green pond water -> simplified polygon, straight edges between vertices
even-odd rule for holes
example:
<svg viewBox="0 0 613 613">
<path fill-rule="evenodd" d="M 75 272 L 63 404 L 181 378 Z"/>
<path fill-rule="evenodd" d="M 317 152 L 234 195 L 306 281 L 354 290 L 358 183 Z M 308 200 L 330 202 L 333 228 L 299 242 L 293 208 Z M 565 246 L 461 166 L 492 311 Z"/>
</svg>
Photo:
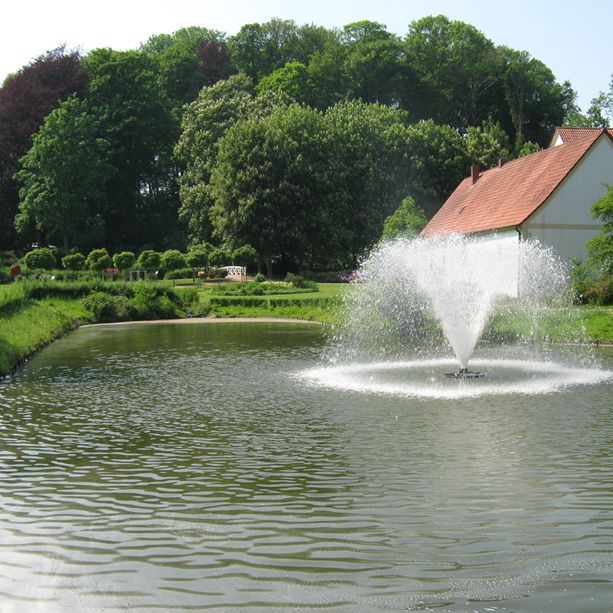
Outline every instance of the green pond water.
<svg viewBox="0 0 613 613">
<path fill-rule="evenodd" d="M 541 394 L 509 394 L 452 399 L 413 398 L 320 386 L 299 374 L 318 365 L 325 340 L 321 328 L 302 324 L 131 325 L 83 328 L 45 349 L 14 377 L 0 384 L 0 611 L 54 612 L 297 610 L 377 611 L 611 611 L 613 599 L 613 385 L 610 380 Z M 601 353 L 602 368 L 613 370 L 613 353 Z"/>
</svg>

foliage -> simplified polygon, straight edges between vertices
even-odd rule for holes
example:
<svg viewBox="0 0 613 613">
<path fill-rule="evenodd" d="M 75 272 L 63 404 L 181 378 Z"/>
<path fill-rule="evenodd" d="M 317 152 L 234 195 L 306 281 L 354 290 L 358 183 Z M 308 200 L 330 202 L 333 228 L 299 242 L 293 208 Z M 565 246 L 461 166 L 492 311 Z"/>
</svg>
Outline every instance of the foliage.
<svg viewBox="0 0 613 613">
<path fill-rule="evenodd" d="M 83 306 L 93 314 L 95 321 L 99 323 L 128 320 L 133 316 L 134 310 L 130 308 L 130 301 L 126 296 L 116 295 L 103 292 L 93 292 L 83 299 Z"/>
<path fill-rule="evenodd" d="M 548 67 L 528 54 L 495 44 L 473 26 L 438 14 L 412 22 L 405 36 L 394 35 L 382 24 L 364 19 L 335 30 L 278 19 L 244 25 L 234 37 L 199 26 L 153 36 L 137 50 L 94 49 L 84 57 L 56 49 L 8 78 L 0 89 L 0 243 L 15 248 L 42 241 L 61 243 L 65 252 L 101 245 L 112 251 L 185 249 L 187 244 L 212 240 L 231 249 L 250 242 L 268 267 L 279 261 L 279 270 L 349 268 L 379 238 L 384 221 L 409 194 L 430 216 L 475 163 L 485 168 L 525 150 L 527 141 L 546 147 L 553 126 L 574 113 L 583 122 L 570 83 L 558 83 Z M 611 92 L 597 96 L 584 119 L 592 125 L 603 125 L 610 120 Z M 23 191 L 19 237 L 12 226 L 18 207 L 17 184 L 12 177 L 22 169 Z M 223 222 L 233 172 L 237 175 L 235 211 Z M 259 157 L 264 167 L 273 166 L 277 182 L 256 165 Z M 21 169 L 18 160 L 28 155 L 29 167 Z M 80 162 L 85 181 L 75 180 Z M 251 202 L 247 192 L 249 182 L 255 189 Z M 250 215 L 259 222 L 251 233 Z M 242 147 L 237 142 L 241 135 L 248 139 Z"/>
<path fill-rule="evenodd" d="M 400 137 L 406 139 L 407 159 L 410 176 L 409 192 L 424 210 L 427 216 L 431 217 L 466 175 L 470 166 L 470 160 L 465 141 L 454 128 L 448 125 L 437 125 L 433 120 L 424 120 L 408 127 L 405 134 Z"/>
<path fill-rule="evenodd" d="M 209 254 L 209 263 L 213 266 L 219 267 L 226 266 L 230 264 L 232 260 L 232 254 L 229 250 L 221 248 L 214 248 Z"/>
<path fill-rule="evenodd" d="M 139 256 L 137 262 L 137 266 L 141 269 L 147 271 L 154 271 L 160 268 L 161 260 L 161 255 L 153 250 L 144 250 Z"/>
<path fill-rule="evenodd" d="M 34 135 L 31 149 L 21 160 L 22 170 L 15 175 L 21 183 L 19 213 L 16 218 L 16 228 L 22 233 L 32 225 L 45 234 L 47 240 L 61 239 L 65 252 L 72 246 L 91 246 L 92 241 L 99 241 L 104 238 L 104 222 L 102 214 L 106 184 L 114 170 L 106 160 L 108 142 L 97 137 L 98 123 L 88 111 L 87 104 L 72 96 L 47 116 L 38 132 Z"/>
<path fill-rule="evenodd" d="M 248 268 L 257 263 L 257 251 L 250 245 L 244 245 L 239 247 L 232 252 L 232 264 Z"/>
<path fill-rule="evenodd" d="M 210 185 L 211 173 L 215 163 L 220 142 L 227 131 L 239 118 L 252 115 L 254 108 L 253 83 L 243 75 L 236 75 L 211 87 L 201 90 L 197 100 L 186 108 L 182 123 L 182 131 L 175 149 L 177 155 L 186 166 L 179 181 L 181 201 L 179 216 L 187 226 L 189 238 L 197 242 L 203 242 L 209 239 L 211 234 L 211 224 L 209 218 L 209 211 L 213 202 Z"/>
<path fill-rule="evenodd" d="M 115 170 L 114 180 L 106 186 L 107 206 L 104 212 L 106 224 L 106 245 L 115 250 L 119 246 L 132 246 L 154 243 L 162 244 L 178 230 L 177 216 L 178 200 L 175 163 L 171 155 L 178 133 L 178 119 L 160 78 L 159 59 L 143 52 L 97 49 L 88 54 L 83 63 L 89 77 L 87 96 L 88 107 L 99 123 L 99 136 L 108 142 L 108 160 Z"/>
<path fill-rule="evenodd" d="M 594 219 L 600 219 L 602 223 L 601 233 L 587 243 L 588 257 L 587 265 L 601 275 L 608 276 L 613 276 L 613 186 L 608 186 L 607 193 L 598 200 L 592 207 L 592 211 Z"/>
<path fill-rule="evenodd" d="M 25 245 L 33 239 L 31 232 L 24 232 L 20 237 L 16 234 L 13 222 L 17 212 L 19 199 L 17 182 L 12 178 L 20 168 L 19 161 L 30 148 L 32 135 L 38 130 L 46 116 L 63 100 L 73 94 L 83 95 L 86 84 L 86 76 L 81 66 L 80 53 L 60 47 L 40 56 L 14 74 L 8 76 L 0 88 L 0 244 L 15 247 Z"/>
<path fill-rule="evenodd" d="M 117 253 L 113 256 L 113 263 L 115 267 L 121 271 L 126 271 L 132 268 L 136 260 L 134 252 L 129 251 L 125 251 Z"/>
<path fill-rule="evenodd" d="M 160 263 L 162 270 L 167 271 L 173 271 L 181 268 L 185 268 L 186 264 L 186 260 L 184 254 L 175 249 L 173 250 L 168 250 L 161 254 Z"/>
<path fill-rule="evenodd" d="M 403 200 L 399 208 L 391 215 L 386 218 L 383 227 L 382 240 L 390 240 L 401 236 L 408 237 L 416 236 L 423 229 L 427 223 L 427 219 L 422 209 L 417 206 L 413 198 L 409 196 Z"/>
<path fill-rule="evenodd" d="M 110 267 L 112 262 L 110 257 L 106 248 L 100 248 L 96 249 L 92 249 L 86 259 L 86 265 L 89 270 L 100 272 Z"/>
<path fill-rule="evenodd" d="M 255 275 L 254 280 L 254 281 L 258 283 L 262 283 L 266 281 L 266 277 L 264 274 L 260 273 L 259 273 Z"/>
<path fill-rule="evenodd" d="M 522 145 L 518 152 L 517 157 L 520 158 L 530 154 L 535 153 L 541 150 L 541 148 L 538 144 L 531 141 L 525 141 Z"/>
<path fill-rule="evenodd" d="M 29 269 L 38 270 L 50 270 L 54 268 L 56 264 L 56 259 L 52 250 L 46 247 L 39 247 L 41 248 L 36 248 L 28 252 L 24 257 L 24 263 Z"/>
<path fill-rule="evenodd" d="M 285 278 L 285 283 L 289 284 L 294 288 L 304 289 L 308 289 L 313 291 L 317 291 L 317 284 L 313 281 L 305 279 L 303 276 L 291 273 L 288 273 Z"/>
<path fill-rule="evenodd" d="M 203 244 L 197 244 L 190 247 L 185 257 L 186 261 L 186 264 L 194 269 L 207 266 L 209 262 L 209 253 L 213 250 L 213 246 L 207 243 Z"/>
<path fill-rule="evenodd" d="M 494 123 L 491 118 L 476 127 L 468 127 L 465 140 L 467 153 L 471 163 L 476 165 L 482 169 L 487 169 L 495 167 L 499 160 L 510 160 L 512 148 L 508 136 L 499 123 Z"/>
<path fill-rule="evenodd" d="M 85 269 L 86 260 L 84 255 L 78 252 L 72 253 L 63 257 L 61 261 L 63 268 L 73 271 L 79 271 Z"/>
</svg>

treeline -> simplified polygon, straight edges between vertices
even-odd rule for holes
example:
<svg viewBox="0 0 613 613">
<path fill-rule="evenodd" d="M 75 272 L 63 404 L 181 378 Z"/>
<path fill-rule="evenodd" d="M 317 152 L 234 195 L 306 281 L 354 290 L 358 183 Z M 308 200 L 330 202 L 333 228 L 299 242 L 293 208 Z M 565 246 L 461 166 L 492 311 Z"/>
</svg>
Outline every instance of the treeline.
<svg viewBox="0 0 613 613">
<path fill-rule="evenodd" d="M 335 30 L 280 20 L 246 25 L 233 37 L 198 26 L 152 37 L 135 51 L 96 49 L 85 56 L 63 49 L 53 50 L 7 78 L 0 90 L 0 249 L 24 250 L 32 244 L 57 244 L 65 253 L 105 246 L 111 251 L 180 248 L 207 241 L 232 249 L 245 244 L 254 245 L 262 261 L 282 261 L 285 267 L 342 268 L 380 237 L 385 219 L 409 196 L 430 216 L 475 163 L 488 168 L 500 157 L 513 157 L 547 144 L 554 127 L 577 110 L 570 83 L 559 84 L 545 64 L 523 52 L 496 45 L 472 26 L 437 15 L 412 22 L 405 37 L 394 36 L 381 24 L 363 21 Z"/>
</svg>

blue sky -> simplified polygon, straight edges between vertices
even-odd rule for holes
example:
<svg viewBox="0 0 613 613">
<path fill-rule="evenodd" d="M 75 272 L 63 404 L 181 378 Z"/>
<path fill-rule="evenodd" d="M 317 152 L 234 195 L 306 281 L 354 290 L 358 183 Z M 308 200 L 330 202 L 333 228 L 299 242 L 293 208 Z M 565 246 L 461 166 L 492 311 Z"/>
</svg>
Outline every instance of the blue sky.
<svg viewBox="0 0 613 613">
<path fill-rule="evenodd" d="M 266 21 L 273 17 L 295 20 L 298 24 L 313 23 L 329 27 L 340 27 L 353 21 L 367 19 L 383 23 L 393 32 L 404 36 L 411 21 L 430 14 L 442 14 L 474 25 L 495 43 L 527 51 L 550 67 L 560 82 L 569 79 L 579 95 L 578 102 L 585 110 L 591 99 L 601 91 L 607 91 L 613 70 L 613 38 L 610 33 L 613 16 L 613 0 L 469 0 L 262 0 L 109 0 L 93 2 L 86 0 L 23 0 L 3 5 L 0 26 L 0 81 L 35 57 L 64 43 L 70 48 L 79 48 L 84 51 L 103 46 L 119 49 L 135 48 L 152 34 L 167 33 L 188 25 L 199 25 L 233 34 L 245 23 Z"/>
</svg>

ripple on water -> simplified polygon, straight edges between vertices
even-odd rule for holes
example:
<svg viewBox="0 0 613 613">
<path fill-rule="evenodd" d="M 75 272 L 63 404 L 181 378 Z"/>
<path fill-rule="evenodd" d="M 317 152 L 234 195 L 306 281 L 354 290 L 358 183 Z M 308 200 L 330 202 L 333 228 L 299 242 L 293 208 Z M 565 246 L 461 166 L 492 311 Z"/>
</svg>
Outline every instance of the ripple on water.
<svg viewBox="0 0 613 613">
<path fill-rule="evenodd" d="M 226 610 L 249 607 L 255 610 L 333 608 L 363 611 L 442 607 L 459 610 L 503 607 L 521 598 L 519 609 L 548 609 L 548 584 L 569 590 L 572 606 L 595 594 L 601 605 L 610 592 L 613 466 L 609 451 L 613 425 L 609 381 L 567 388 L 564 394 L 508 396 L 428 401 L 339 391 L 313 385 L 294 375 L 315 365 L 320 336 L 314 331 L 279 338 L 270 348 L 266 334 L 239 327 L 213 332 L 191 326 L 186 330 L 132 331 L 124 341 L 104 332 L 76 348 L 69 337 L 42 354 L 11 384 L 0 388 L 0 500 L 0 597 L 3 610 L 79 611 Z M 176 373 L 170 387 L 166 372 Z"/>
</svg>

